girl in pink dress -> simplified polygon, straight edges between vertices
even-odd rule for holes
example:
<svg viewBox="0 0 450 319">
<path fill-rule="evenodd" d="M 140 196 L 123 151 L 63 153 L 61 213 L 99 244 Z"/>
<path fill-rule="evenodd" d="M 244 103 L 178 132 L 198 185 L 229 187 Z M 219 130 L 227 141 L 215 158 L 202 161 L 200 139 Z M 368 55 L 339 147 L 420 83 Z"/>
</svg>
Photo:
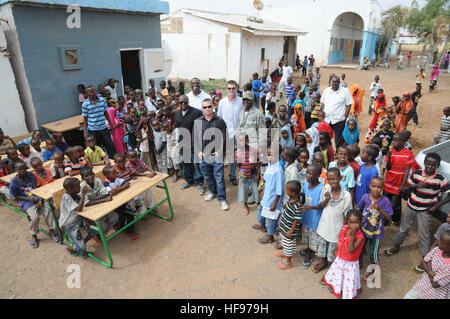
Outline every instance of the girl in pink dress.
<svg viewBox="0 0 450 319">
<path fill-rule="evenodd" d="M 332 265 L 320 283 L 327 285 L 335 296 L 345 299 L 354 299 L 361 288 L 359 264 L 359 260 L 364 244 L 365 238 L 361 230 L 362 218 L 362 212 L 358 209 L 353 209 L 348 212 L 347 225 L 344 225 L 339 236 L 335 259 Z"/>
<path fill-rule="evenodd" d="M 118 104 L 114 103 L 109 107 L 108 112 L 109 117 L 111 122 L 113 126 L 111 133 L 113 140 L 113 142 L 117 152 L 120 153 L 125 154 L 126 150 L 124 142 L 124 138 L 125 134 L 119 118 L 117 115 L 117 111 L 116 108 L 118 108 Z"/>
</svg>

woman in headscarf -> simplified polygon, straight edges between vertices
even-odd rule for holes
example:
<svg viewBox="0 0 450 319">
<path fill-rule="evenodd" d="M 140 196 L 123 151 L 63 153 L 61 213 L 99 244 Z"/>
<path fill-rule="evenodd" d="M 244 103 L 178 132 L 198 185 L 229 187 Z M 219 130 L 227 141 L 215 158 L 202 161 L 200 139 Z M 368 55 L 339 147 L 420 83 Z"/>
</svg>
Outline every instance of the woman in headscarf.
<svg viewBox="0 0 450 319">
<path fill-rule="evenodd" d="M 284 149 L 289 147 L 293 147 L 295 146 L 291 131 L 289 128 L 285 127 L 283 127 L 280 131 L 280 146 Z"/>
<path fill-rule="evenodd" d="M 411 96 L 411 92 L 405 92 L 402 99 L 398 105 L 396 112 L 397 112 L 396 123 L 396 133 L 399 133 L 405 130 L 407 122 L 408 115 L 409 113 L 413 108 L 413 102 Z"/>
<path fill-rule="evenodd" d="M 111 132 L 112 137 L 115 149 L 119 153 L 125 154 L 127 150 L 124 142 L 125 132 L 117 113 L 120 109 L 118 103 L 114 102 L 107 103 L 109 107 L 107 111 L 112 125 Z"/>
<path fill-rule="evenodd" d="M 357 119 L 358 117 L 361 113 L 363 109 L 362 107 L 362 103 L 365 92 L 365 90 L 361 88 L 357 83 L 349 88 L 349 90 L 351 94 L 353 99 L 353 103 L 350 110 L 349 116 Z"/>
<path fill-rule="evenodd" d="M 384 93 L 380 93 L 375 101 L 374 100 L 373 107 L 373 117 L 371 122 L 369 126 L 369 129 L 373 131 L 376 127 L 379 120 L 385 117 L 386 117 L 386 109 L 387 105 L 386 103 L 385 94 Z"/>
<path fill-rule="evenodd" d="M 313 157 L 314 153 L 314 149 L 318 146 L 319 146 L 320 140 L 319 132 L 317 128 L 316 127 L 312 127 L 307 130 L 306 130 L 305 134 L 307 139 L 308 144 L 308 149 L 310 156 L 310 160 L 309 158 L 308 164 L 311 164 L 312 162 Z"/>
<path fill-rule="evenodd" d="M 359 144 L 359 131 L 357 122 L 355 118 L 350 118 L 347 122 L 342 135 L 344 140 L 344 146 L 355 144 Z"/>
<path fill-rule="evenodd" d="M 430 80 L 429 92 L 431 92 L 434 90 L 437 83 L 437 81 L 439 73 L 440 73 L 438 64 L 435 64 L 431 73 Z"/>
<path fill-rule="evenodd" d="M 294 125 L 295 135 L 299 133 L 303 133 L 306 129 L 305 119 L 304 112 L 304 106 L 306 106 L 306 104 L 303 100 L 303 99 L 305 95 L 302 91 L 301 93 L 300 91 L 299 98 L 294 101 L 293 104 L 294 109 L 294 113 L 291 119 L 292 124 Z"/>
</svg>

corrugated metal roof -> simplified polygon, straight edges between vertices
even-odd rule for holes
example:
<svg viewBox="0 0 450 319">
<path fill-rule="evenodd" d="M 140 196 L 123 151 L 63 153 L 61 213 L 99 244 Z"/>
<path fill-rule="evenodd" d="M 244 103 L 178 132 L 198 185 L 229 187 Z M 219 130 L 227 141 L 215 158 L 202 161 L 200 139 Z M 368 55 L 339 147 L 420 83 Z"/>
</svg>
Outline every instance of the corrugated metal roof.
<svg viewBox="0 0 450 319">
<path fill-rule="evenodd" d="M 169 6 L 168 2 L 155 0 L 0 0 L 0 5 L 8 3 L 16 4 L 60 6 L 77 5 L 83 8 L 92 8 L 102 10 L 116 10 L 134 12 L 164 14 L 169 14 Z"/>
<path fill-rule="evenodd" d="M 161 20 L 165 20 L 173 16 L 179 15 L 181 13 L 186 13 L 198 17 L 218 22 L 239 26 L 251 32 L 252 30 L 257 31 L 270 32 L 275 33 L 304 34 L 308 33 L 299 29 L 263 19 L 261 18 L 247 15 L 223 13 L 199 10 L 187 9 L 181 9 L 168 16 L 162 17 L 161 16 Z"/>
</svg>

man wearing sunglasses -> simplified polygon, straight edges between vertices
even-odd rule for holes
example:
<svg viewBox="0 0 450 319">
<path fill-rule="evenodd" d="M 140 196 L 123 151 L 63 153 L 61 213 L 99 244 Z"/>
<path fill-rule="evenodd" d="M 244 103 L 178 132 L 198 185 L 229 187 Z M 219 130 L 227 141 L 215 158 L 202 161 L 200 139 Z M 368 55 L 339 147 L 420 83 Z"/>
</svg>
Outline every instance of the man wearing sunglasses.
<svg viewBox="0 0 450 319">
<path fill-rule="evenodd" d="M 221 99 L 219 103 L 217 115 L 225 121 L 228 131 L 229 145 L 233 148 L 228 150 L 230 154 L 231 152 L 233 155 L 236 147 L 236 131 L 238 127 L 239 114 L 244 108 L 241 98 L 237 94 L 237 82 L 233 80 L 227 81 L 227 86 L 228 96 Z M 229 178 L 232 184 L 237 186 L 236 175 L 236 164 L 234 161 L 234 155 L 229 158 L 233 158 L 233 161 L 230 165 Z"/>
<path fill-rule="evenodd" d="M 214 114 L 213 109 L 213 103 L 211 99 L 206 99 L 202 101 L 203 116 L 195 121 L 194 128 L 195 132 L 194 136 L 195 144 L 195 150 L 200 161 L 200 169 L 202 174 L 206 181 L 210 193 L 204 198 L 208 202 L 217 197 L 222 209 L 226 211 L 230 208 L 226 200 L 226 191 L 224 175 L 224 156 L 226 151 L 227 131 L 227 125 L 223 119 Z"/>
<path fill-rule="evenodd" d="M 185 178 L 185 182 L 180 187 L 180 189 L 186 189 L 196 184 L 199 195 L 204 195 L 203 178 L 200 169 L 199 164 L 194 161 L 193 129 L 195 120 L 202 116 L 202 112 L 199 110 L 190 106 L 188 97 L 185 95 L 181 95 L 178 100 L 181 109 L 175 113 L 175 121 L 177 129 L 186 129 L 189 133 L 189 137 L 191 140 L 191 152 L 189 160 L 186 160 L 182 153 L 181 155 L 182 160 L 183 177 Z M 180 132 L 179 141 L 180 143 L 184 137 Z"/>
</svg>

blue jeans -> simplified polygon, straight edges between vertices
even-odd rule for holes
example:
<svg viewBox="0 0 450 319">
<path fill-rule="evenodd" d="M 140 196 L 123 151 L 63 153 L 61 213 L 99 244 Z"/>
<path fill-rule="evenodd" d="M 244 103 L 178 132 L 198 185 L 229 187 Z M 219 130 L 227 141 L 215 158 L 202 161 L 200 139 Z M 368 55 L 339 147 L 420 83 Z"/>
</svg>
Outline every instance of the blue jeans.
<svg viewBox="0 0 450 319">
<path fill-rule="evenodd" d="M 206 181 L 209 190 L 212 194 L 216 195 L 219 201 L 226 201 L 226 191 L 224 175 L 224 164 L 215 162 L 209 163 L 203 159 L 200 165 L 200 169 L 202 174 Z"/>
<path fill-rule="evenodd" d="M 249 190 L 251 189 L 252 194 L 255 202 L 258 203 L 260 202 L 260 198 L 258 190 L 258 185 L 255 177 L 251 178 L 245 178 L 241 176 L 239 179 L 238 200 L 239 203 L 247 203 L 248 201 Z"/>
<path fill-rule="evenodd" d="M 203 185 L 203 179 L 204 181 L 202 174 L 200 170 L 200 164 L 194 162 L 194 155 L 195 154 L 191 153 L 191 161 L 190 163 L 182 162 L 183 177 L 185 178 L 186 182 L 187 182 L 191 185 Z"/>
<path fill-rule="evenodd" d="M 267 234 L 273 236 L 276 230 L 278 220 L 273 220 L 266 218 L 262 216 L 261 215 L 263 207 L 264 206 L 260 205 L 258 207 L 258 212 L 257 219 L 258 223 L 262 224 L 266 224 L 265 225 L 267 232 Z"/>
<path fill-rule="evenodd" d="M 78 217 L 76 222 L 72 224 L 65 227 L 64 226 L 64 231 L 66 232 L 70 240 L 73 244 L 74 245 L 73 247 L 76 252 L 84 256 L 87 255 L 86 248 L 84 240 L 80 231 L 80 228 L 84 228 L 87 232 L 88 234 L 93 236 L 97 234 L 97 232 L 93 230 L 88 227 L 86 227 L 84 220 L 80 217 Z"/>
<path fill-rule="evenodd" d="M 235 158 L 233 155 L 233 161 L 234 162 L 230 163 L 229 179 L 231 180 L 235 180 L 237 179 L 236 170 L 237 166 L 236 165 Z M 233 154 L 234 154 L 236 150 L 236 146 L 237 142 L 236 141 L 236 137 L 234 137 L 233 144 Z"/>
</svg>

